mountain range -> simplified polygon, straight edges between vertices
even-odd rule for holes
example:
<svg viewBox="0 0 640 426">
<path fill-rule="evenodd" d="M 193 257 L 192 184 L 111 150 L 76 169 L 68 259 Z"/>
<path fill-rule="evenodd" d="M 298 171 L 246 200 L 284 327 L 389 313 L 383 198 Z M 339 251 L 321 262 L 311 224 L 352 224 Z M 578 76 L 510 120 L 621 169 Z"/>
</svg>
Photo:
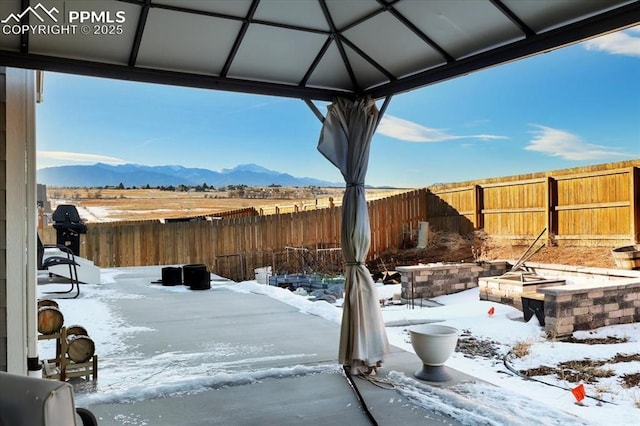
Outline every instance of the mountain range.
<svg viewBox="0 0 640 426">
<path fill-rule="evenodd" d="M 99 163 L 91 165 L 72 165 L 43 168 L 37 171 L 37 179 L 38 183 L 54 186 L 67 187 L 94 187 L 117 186 L 121 183 L 126 187 L 143 187 L 148 185 L 152 187 L 185 185 L 190 186 L 201 185 L 205 183 L 209 186 L 221 187 L 229 185 L 267 186 L 271 185 L 292 186 L 308 186 L 339 187 L 345 184 L 330 182 L 308 177 L 295 177 L 289 174 L 271 170 L 255 164 L 249 164 L 239 165 L 231 169 L 224 169 L 220 172 L 199 168 L 189 168 L 175 165 L 161 166 L 149 166 L 133 164 L 113 165 Z"/>
</svg>

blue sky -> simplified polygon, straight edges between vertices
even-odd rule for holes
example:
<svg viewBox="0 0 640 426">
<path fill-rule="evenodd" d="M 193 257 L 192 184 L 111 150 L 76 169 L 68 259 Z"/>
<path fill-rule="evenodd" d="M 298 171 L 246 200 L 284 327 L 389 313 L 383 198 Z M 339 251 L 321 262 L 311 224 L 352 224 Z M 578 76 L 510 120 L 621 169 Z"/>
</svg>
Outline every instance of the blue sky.
<svg viewBox="0 0 640 426">
<path fill-rule="evenodd" d="M 372 142 L 367 183 L 375 186 L 422 187 L 434 184 L 566 168 L 640 158 L 640 26 L 631 29 L 396 96 L 392 100 Z M 38 168 L 60 165 L 104 162 L 112 164 L 178 165 L 216 170 L 251 163 L 294 175 L 341 182 L 341 175 L 316 149 L 321 123 L 301 100 L 155 85 L 50 73 L 45 73 L 44 102 L 37 106 L 37 130 Z M 326 113 L 326 104 L 319 104 L 321 111 Z"/>
</svg>

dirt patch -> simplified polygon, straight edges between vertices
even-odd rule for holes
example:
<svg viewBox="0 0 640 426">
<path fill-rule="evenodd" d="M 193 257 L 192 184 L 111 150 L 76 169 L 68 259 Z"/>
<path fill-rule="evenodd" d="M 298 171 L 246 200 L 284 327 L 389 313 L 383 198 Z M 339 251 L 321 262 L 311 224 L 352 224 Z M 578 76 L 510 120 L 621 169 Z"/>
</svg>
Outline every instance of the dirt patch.
<svg viewBox="0 0 640 426">
<path fill-rule="evenodd" d="M 616 267 L 615 261 L 612 256 L 611 251 L 613 247 L 545 247 L 536 254 L 529 261 L 543 263 L 558 264 L 590 267 L 607 268 L 611 269 Z M 491 247 L 487 252 L 487 260 L 508 259 L 517 259 L 526 250 L 525 246 L 500 246 L 496 247 Z"/>
<path fill-rule="evenodd" d="M 621 354 L 617 354 L 613 357 L 605 360 L 592 360 L 587 358 L 582 360 L 573 360 L 560 363 L 556 366 L 552 367 L 548 366 L 541 366 L 525 370 L 521 370 L 520 373 L 529 377 L 537 376 L 554 375 L 559 379 L 574 383 L 585 382 L 583 383 L 593 384 L 597 383 L 599 379 L 604 378 L 612 377 L 616 374 L 609 368 L 602 368 L 606 365 L 617 364 L 627 362 L 640 361 L 640 354 L 633 354 L 629 355 Z M 632 387 L 640 384 L 640 372 L 633 374 L 627 374 L 619 376 L 625 387 Z"/>
<path fill-rule="evenodd" d="M 469 358 L 484 357 L 482 358 L 497 359 L 502 357 L 498 349 L 498 342 L 488 339 L 481 339 L 473 336 L 469 330 L 463 330 L 462 334 L 460 335 L 456 346 L 455 351 L 464 354 L 465 357 Z"/>
<path fill-rule="evenodd" d="M 626 374 L 622 376 L 621 377 L 621 378 L 623 382 L 623 386 L 627 388 L 631 388 L 640 386 L 640 373 L 634 373 L 632 374 Z"/>
<path fill-rule="evenodd" d="M 578 343 L 591 345 L 606 344 L 611 344 L 624 343 L 628 342 L 628 338 L 621 338 L 610 336 L 603 338 L 593 338 L 579 339 L 571 336 L 561 341 L 568 343 Z"/>
<path fill-rule="evenodd" d="M 394 270 L 398 266 L 405 266 L 441 262 L 473 262 L 497 260 L 510 260 L 514 261 L 520 258 L 527 249 L 527 246 L 521 245 L 512 246 L 507 243 L 494 242 L 480 231 L 464 236 L 453 233 L 430 232 L 428 245 L 422 249 L 415 248 L 397 249 L 389 250 L 367 264 L 372 273 Z M 603 268 L 616 268 L 615 262 L 611 253 L 612 247 L 571 247 L 545 246 L 535 253 L 529 260 L 533 262 Z"/>
</svg>

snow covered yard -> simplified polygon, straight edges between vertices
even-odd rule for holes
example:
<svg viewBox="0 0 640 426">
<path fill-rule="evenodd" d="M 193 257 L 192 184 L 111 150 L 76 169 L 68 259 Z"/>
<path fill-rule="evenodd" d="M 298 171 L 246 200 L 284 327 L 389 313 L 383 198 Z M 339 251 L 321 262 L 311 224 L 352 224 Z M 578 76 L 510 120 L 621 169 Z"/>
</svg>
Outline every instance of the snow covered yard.
<svg viewBox="0 0 640 426">
<path fill-rule="evenodd" d="M 548 341 L 534 316 L 528 323 L 524 323 L 522 313 L 511 307 L 479 300 L 477 288 L 460 293 L 436 298 L 439 307 L 410 309 L 405 305 L 383 307 L 383 313 L 390 344 L 413 353 L 408 332 L 410 325 L 435 321 L 458 328 L 461 332 L 460 349 L 447 362 L 448 366 L 489 383 L 462 383 L 450 389 L 428 386 L 401 372 L 387 370 L 386 379 L 395 385 L 400 395 L 418 405 L 435 409 L 448 414 L 463 424 L 530 424 L 536 421 L 542 424 L 595 424 L 635 425 L 640 414 L 640 388 L 623 386 L 622 377 L 640 373 L 640 361 L 634 360 L 640 346 L 640 323 L 601 328 L 593 333 L 574 333 L 574 339 L 616 337 L 620 343 L 594 344 Z M 102 285 L 82 285 L 81 298 L 73 300 L 58 299 L 66 324 L 85 324 L 99 349 L 100 361 L 98 387 L 78 390 L 77 401 L 80 406 L 98 403 L 132 401 L 184 393 L 202 392 L 212 387 L 255 382 L 267 376 L 286 377 L 309 374 L 340 372 L 337 365 L 303 366 L 257 370 L 243 369 L 242 365 L 214 365 L 206 360 L 214 353 L 242 351 L 245 357 L 261 358 L 260 348 L 220 347 L 194 348 L 195 352 L 168 351 L 146 359 L 136 356 L 135 349 L 127 345 L 128 337 L 150 332 L 149 328 L 128 324 L 113 307 L 121 300 L 151 297 L 114 291 L 109 285 L 120 277 L 117 269 L 102 270 Z M 249 281 L 240 283 L 214 283 L 211 291 L 224 289 L 247 294 L 262 294 L 293 306 L 301 312 L 339 323 L 342 312 L 340 307 L 323 301 L 315 302 L 286 290 Z M 580 406 L 570 390 L 580 383 L 571 381 L 569 366 L 564 368 L 565 376 L 553 374 L 535 377 L 546 384 L 516 376 L 508 368 L 518 371 L 545 366 L 554 368 L 563 362 L 588 359 L 606 361 L 600 368 L 611 371 L 614 375 L 585 384 L 587 397 Z M 168 292 L 190 292 L 185 286 L 167 287 L 150 284 L 149 291 L 162 295 Z M 378 286 L 380 299 L 388 299 L 399 291 L 399 285 Z M 53 341 L 44 341 L 40 343 L 41 358 L 51 355 Z M 510 356 L 507 366 L 502 358 L 515 348 L 522 357 Z M 416 356 L 416 370 L 420 364 Z"/>
<path fill-rule="evenodd" d="M 433 298 L 441 307 L 409 309 L 406 305 L 387 305 L 382 309 L 390 344 L 413 353 L 408 330 L 411 325 L 434 321 L 458 328 L 462 333 L 460 344 L 471 341 L 478 356 L 456 351 L 446 365 L 500 387 L 492 395 L 498 405 L 523 397 L 538 401 L 581 418 L 588 424 L 610 424 L 614 417 L 616 425 L 637 425 L 640 414 L 640 386 L 624 387 L 622 376 L 640 373 L 640 323 L 604 327 L 592 332 L 577 332 L 573 334 L 574 340 L 617 338 L 625 342 L 604 344 L 569 343 L 547 340 L 535 316 L 525 324 L 522 312 L 505 305 L 479 300 L 478 288 L 455 294 Z M 515 375 L 505 366 L 504 356 L 514 349 L 528 348 L 528 354 L 522 357 L 509 356 L 509 365 L 517 371 L 543 366 L 554 367 L 561 363 L 576 360 L 606 361 L 602 368 L 613 372 L 612 377 L 602 378 L 593 383 L 573 382 L 554 375 L 535 376 L 538 381 L 524 379 Z M 340 321 L 341 309 L 323 302 L 308 303 L 305 298 L 275 287 L 264 286 L 249 280 L 232 287 L 237 291 L 248 291 L 262 293 L 296 306 L 308 313 L 322 316 L 333 321 Z M 378 286 L 380 299 L 388 299 L 400 291 L 400 284 Z M 579 406 L 571 390 L 580 383 L 584 384 L 587 396 Z M 617 354 L 635 356 L 630 362 L 614 362 Z M 537 413 L 537 419 L 544 418 L 544 413 Z M 494 307 L 493 315 L 489 315 L 489 310 Z M 528 407 L 520 407 L 524 414 Z M 481 356 L 491 352 L 493 356 Z M 567 377 L 571 371 L 566 369 Z"/>
</svg>

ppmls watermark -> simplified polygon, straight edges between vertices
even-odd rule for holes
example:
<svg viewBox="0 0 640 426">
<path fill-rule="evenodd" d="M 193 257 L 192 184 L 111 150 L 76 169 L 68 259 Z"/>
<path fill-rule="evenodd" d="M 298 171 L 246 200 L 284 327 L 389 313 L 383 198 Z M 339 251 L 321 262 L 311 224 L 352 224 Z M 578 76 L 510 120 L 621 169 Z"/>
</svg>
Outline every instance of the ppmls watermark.
<svg viewBox="0 0 640 426">
<path fill-rule="evenodd" d="M 40 3 L 33 7 L 29 6 L 19 14 L 13 13 L 0 21 L 2 34 L 9 35 L 33 34 L 42 35 L 73 35 L 77 34 L 110 35 L 118 35 L 123 33 L 123 25 L 126 21 L 125 11 L 103 11 L 69 10 L 62 14 L 56 7 L 47 8 Z M 31 19 L 29 24 L 20 23 L 26 14 Z M 60 18 L 64 19 L 60 23 Z"/>
</svg>

